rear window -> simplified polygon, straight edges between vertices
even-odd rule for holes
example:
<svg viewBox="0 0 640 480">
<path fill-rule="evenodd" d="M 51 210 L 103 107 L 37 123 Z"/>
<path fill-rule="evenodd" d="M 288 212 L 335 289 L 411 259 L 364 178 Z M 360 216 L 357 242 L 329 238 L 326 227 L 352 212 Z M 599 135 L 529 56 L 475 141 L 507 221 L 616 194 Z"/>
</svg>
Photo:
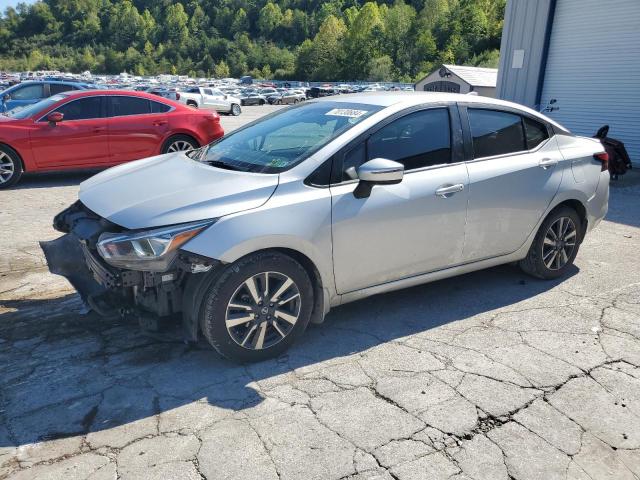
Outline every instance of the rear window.
<svg viewBox="0 0 640 480">
<path fill-rule="evenodd" d="M 470 127 L 473 141 L 474 158 L 480 158 L 506 154 L 518 152 L 526 150 L 526 144 L 522 121 L 522 117 L 518 115 L 501 111 L 482 109 L 468 109 Z"/>
<path fill-rule="evenodd" d="M 154 113 L 164 113 L 168 112 L 171 108 L 170 106 L 159 102 L 151 101 L 150 100 L 151 106 L 151 112 Z"/>
<path fill-rule="evenodd" d="M 145 114 L 151 113 L 150 102 L 148 99 L 144 98 L 128 96 L 109 96 L 111 107 L 111 116 L 125 116 Z"/>
</svg>

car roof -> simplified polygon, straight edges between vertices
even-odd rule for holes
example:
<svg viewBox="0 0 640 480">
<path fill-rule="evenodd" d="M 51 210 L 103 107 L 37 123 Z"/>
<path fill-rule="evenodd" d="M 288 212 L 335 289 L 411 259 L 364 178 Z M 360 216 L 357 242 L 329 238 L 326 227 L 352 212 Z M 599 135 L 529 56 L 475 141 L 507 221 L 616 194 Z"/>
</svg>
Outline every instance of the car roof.
<svg viewBox="0 0 640 480">
<path fill-rule="evenodd" d="M 157 101 L 165 101 L 170 102 L 172 105 L 177 104 L 169 99 L 155 95 L 142 91 L 125 90 L 107 89 L 84 89 L 84 90 L 60 92 L 60 95 L 64 95 L 70 98 L 83 97 L 81 96 L 104 95 L 124 95 L 145 98 Z"/>
<path fill-rule="evenodd" d="M 374 92 L 363 92 L 338 96 L 323 97 L 316 100 L 322 102 L 333 102 L 356 103 L 375 105 L 383 107 L 389 107 L 393 105 L 402 104 L 408 107 L 431 103 L 454 102 L 467 103 L 471 104 L 476 103 L 486 105 L 493 105 L 516 109 L 535 117 L 538 117 L 565 131 L 565 128 L 557 122 L 534 110 L 519 104 L 498 99 L 476 95 L 450 93 L 432 92 L 420 92 L 396 91 L 390 92 L 376 91 Z"/>
</svg>

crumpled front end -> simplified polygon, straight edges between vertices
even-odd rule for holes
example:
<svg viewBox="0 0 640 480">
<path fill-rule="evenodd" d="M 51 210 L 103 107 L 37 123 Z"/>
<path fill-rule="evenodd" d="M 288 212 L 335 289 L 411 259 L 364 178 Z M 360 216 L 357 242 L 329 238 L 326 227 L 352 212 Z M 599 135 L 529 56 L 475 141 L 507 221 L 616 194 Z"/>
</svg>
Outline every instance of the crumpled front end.
<svg viewBox="0 0 640 480">
<path fill-rule="evenodd" d="M 126 233 L 127 230 L 95 214 L 78 201 L 54 218 L 54 229 L 66 234 L 55 240 L 39 243 L 45 254 L 50 272 L 64 276 L 78 292 L 88 308 L 105 317 L 126 316 L 135 316 L 143 326 L 156 329 L 161 319 L 185 312 L 192 314 L 192 293 L 201 282 L 202 273 L 209 271 L 220 262 L 185 252 L 179 252 L 165 271 L 143 271 L 118 268 L 108 264 L 98 253 L 98 240 L 103 233 Z M 187 338 L 192 339 L 197 335 L 194 319 L 190 317 L 185 325 Z"/>
</svg>

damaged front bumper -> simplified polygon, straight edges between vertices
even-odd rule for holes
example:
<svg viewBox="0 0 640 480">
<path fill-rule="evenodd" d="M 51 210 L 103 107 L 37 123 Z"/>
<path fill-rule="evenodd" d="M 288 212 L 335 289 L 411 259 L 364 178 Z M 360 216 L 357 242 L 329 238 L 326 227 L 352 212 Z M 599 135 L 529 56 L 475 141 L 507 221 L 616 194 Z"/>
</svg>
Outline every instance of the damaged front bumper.
<svg viewBox="0 0 640 480">
<path fill-rule="evenodd" d="M 125 230 L 93 213 L 79 201 L 54 217 L 54 228 L 66 234 L 55 240 L 41 243 L 50 272 L 65 277 L 78 292 L 86 307 L 105 317 L 135 316 L 145 328 L 157 329 L 161 319 L 181 315 L 186 340 L 197 340 L 197 314 L 203 295 L 201 286 L 215 271 L 220 262 L 184 252 L 179 253 L 166 271 L 156 272 L 120 269 L 106 263 L 97 252 L 98 237 L 104 232 L 119 233 Z"/>
</svg>

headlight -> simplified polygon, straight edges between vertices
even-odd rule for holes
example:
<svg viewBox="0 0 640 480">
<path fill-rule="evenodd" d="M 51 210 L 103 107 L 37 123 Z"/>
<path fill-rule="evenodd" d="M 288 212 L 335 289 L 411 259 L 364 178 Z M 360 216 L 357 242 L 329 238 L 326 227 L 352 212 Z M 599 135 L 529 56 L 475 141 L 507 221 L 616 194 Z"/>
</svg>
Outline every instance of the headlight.
<svg viewBox="0 0 640 480">
<path fill-rule="evenodd" d="M 134 270 L 155 271 L 159 272 L 167 270 L 170 264 L 175 257 L 178 248 L 214 222 L 213 220 L 185 224 L 134 233 L 104 233 L 98 238 L 97 248 L 100 255 L 108 263 L 116 267 Z"/>
</svg>

